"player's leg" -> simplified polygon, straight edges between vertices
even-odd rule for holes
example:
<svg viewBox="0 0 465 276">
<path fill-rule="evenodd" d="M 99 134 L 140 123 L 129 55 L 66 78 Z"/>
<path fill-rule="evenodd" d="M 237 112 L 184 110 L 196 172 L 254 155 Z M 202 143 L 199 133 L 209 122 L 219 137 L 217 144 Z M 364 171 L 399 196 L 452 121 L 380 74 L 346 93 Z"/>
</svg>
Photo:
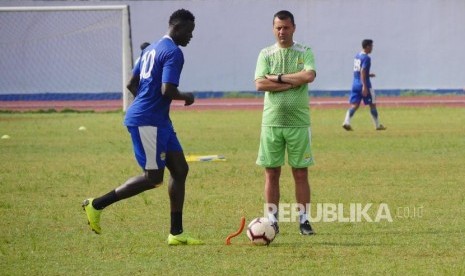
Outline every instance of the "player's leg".
<svg viewBox="0 0 465 276">
<path fill-rule="evenodd" d="M 134 196 L 143 192 L 147 190 L 153 189 L 159 187 L 163 182 L 164 169 L 159 169 L 157 170 L 146 170 L 144 175 L 134 177 L 129 179 L 122 185 L 115 189 L 115 193 L 117 200 L 122 200 Z M 109 204 L 101 205 L 102 209 L 109 205 L 114 202 L 112 202 Z M 94 203 L 96 199 L 95 198 Z"/>
<path fill-rule="evenodd" d="M 199 245 L 204 243 L 202 241 L 191 237 L 184 232 L 183 227 L 183 207 L 185 196 L 185 186 L 189 168 L 180 144 L 173 129 L 169 128 L 168 130 L 170 134 L 167 146 L 166 159 L 166 166 L 170 172 L 170 176 L 168 188 L 168 192 L 170 200 L 170 215 L 171 219 L 170 228 L 170 233 L 168 237 L 168 245 Z"/>
<path fill-rule="evenodd" d="M 309 221 L 309 216 L 307 208 L 309 207 L 311 198 L 310 184 L 308 178 L 308 167 L 314 164 L 313 154 L 311 148 L 311 128 L 288 128 L 285 136 L 287 143 L 288 158 L 289 164 L 292 168 L 292 172 L 295 184 L 295 194 L 296 200 L 299 206 L 299 214 L 300 232 L 304 235 L 310 235 L 314 233 Z"/>
<path fill-rule="evenodd" d="M 167 167 L 170 172 L 170 176 L 168 190 L 170 200 L 171 222 L 171 226 L 170 233 L 174 235 L 182 234 L 183 230 L 182 219 L 183 207 L 185 196 L 185 184 L 187 177 L 189 168 L 184 155 L 182 151 L 178 152 L 167 152 Z"/>
<path fill-rule="evenodd" d="M 304 223 L 308 219 L 307 212 L 306 207 L 310 202 L 310 186 L 308 178 L 308 168 L 292 168 L 292 172 L 295 183 L 295 193 L 296 199 L 298 204 L 304 208 L 303 210 L 299 210 L 300 218 L 300 223 Z"/>
<path fill-rule="evenodd" d="M 362 98 L 361 94 L 361 90 L 352 89 L 352 91 L 349 99 L 350 107 L 346 112 L 345 118 L 342 126 L 345 130 L 350 131 L 354 130 L 352 129 L 350 121 L 353 116 L 358 109 Z"/>
<path fill-rule="evenodd" d="M 375 127 L 376 130 L 386 130 L 386 127 L 382 124 L 379 121 L 379 117 L 377 109 L 376 104 L 370 104 L 370 111 Z"/>
<path fill-rule="evenodd" d="M 160 158 L 160 153 L 165 151 L 161 143 L 157 143 L 157 137 L 163 137 L 158 133 L 158 129 L 154 127 L 127 127 L 132 139 L 134 152 L 139 165 L 144 169 L 145 173 L 142 175 L 133 177 L 127 180 L 124 184 L 104 195 L 99 197 L 86 199 L 83 203 L 83 207 L 86 212 L 91 229 L 99 235 L 101 232 L 100 221 L 101 211 L 108 206 L 118 201 L 131 197 L 147 190 L 155 188 L 162 184 L 164 171 L 165 161 Z"/>
<path fill-rule="evenodd" d="M 267 204 L 268 218 L 271 222 L 277 224 L 279 215 L 278 213 L 279 207 L 280 191 L 280 187 L 279 183 L 281 172 L 281 167 L 275 167 L 273 168 L 265 168 L 265 183 L 264 192 L 266 204 Z"/>
<path fill-rule="evenodd" d="M 138 163 L 144 171 L 144 174 L 139 176 L 133 177 L 126 181 L 125 183 L 114 190 L 115 197 L 108 196 L 108 199 L 103 198 L 94 200 L 95 206 L 102 209 L 118 200 L 126 199 L 150 189 L 156 188 L 162 184 L 164 175 L 165 161 L 162 156 L 166 149 L 165 137 L 162 129 L 151 126 L 145 126 L 143 127 L 127 127 L 132 139 L 135 156 Z M 114 198 L 113 202 L 109 201 Z"/>
<path fill-rule="evenodd" d="M 379 122 L 379 117 L 376 105 L 376 95 L 374 90 L 370 88 L 370 92 L 368 96 L 363 99 L 365 104 L 368 104 L 370 107 L 370 113 L 372 117 L 375 127 L 376 130 L 383 130 L 387 129 Z"/>
<path fill-rule="evenodd" d="M 347 130 L 348 131 L 352 131 L 351 122 L 350 122 L 355 113 L 358 109 L 359 107 L 359 103 L 352 103 L 349 108 L 346 112 L 346 114 L 343 125 L 343 128 Z"/>
<path fill-rule="evenodd" d="M 309 210 L 306 209 L 310 206 L 311 197 L 310 184 L 308 178 L 308 168 L 292 168 L 292 171 L 295 183 L 295 190 L 296 200 L 299 205 L 299 213 L 300 233 L 303 235 L 310 235 L 315 234 L 310 224 L 309 219 Z"/>
<path fill-rule="evenodd" d="M 160 170 L 148 170 L 142 175 L 133 177 L 129 179 L 123 184 L 110 192 L 104 195 L 93 200 L 93 207 L 98 210 L 101 210 L 114 203 L 121 200 L 134 196 L 143 192 L 147 190 L 155 188 L 161 185 L 163 181 L 163 175 L 164 169 Z"/>
<path fill-rule="evenodd" d="M 274 225 L 277 233 L 279 233 L 278 220 L 279 216 L 278 212 L 279 208 L 280 190 L 279 183 L 281 172 L 281 166 L 284 165 L 285 143 L 282 132 L 284 128 L 268 127 L 261 127 L 260 143 L 257 161 L 256 164 L 265 168 L 265 185 L 264 189 L 265 199 L 268 211 L 267 217 Z"/>
</svg>

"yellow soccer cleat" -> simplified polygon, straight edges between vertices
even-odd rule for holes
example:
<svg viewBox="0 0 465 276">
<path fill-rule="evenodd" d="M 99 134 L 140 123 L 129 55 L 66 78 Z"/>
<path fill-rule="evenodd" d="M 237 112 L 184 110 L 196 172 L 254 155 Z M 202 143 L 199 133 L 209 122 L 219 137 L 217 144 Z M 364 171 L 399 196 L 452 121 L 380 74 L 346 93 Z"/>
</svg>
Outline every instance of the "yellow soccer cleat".
<svg viewBox="0 0 465 276">
<path fill-rule="evenodd" d="M 182 233 L 178 235 L 174 235 L 170 234 L 168 237 L 168 245 L 203 245 L 204 243 L 203 241 L 193 238 L 186 234 L 184 233 Z"/>
<path fill-rule="evenodd" d="M 101 234 L 100 219 L 101 214 L 102 210 L 98 210 L 96 209 L 92 206 L 93 198 L 89 198 L 89 199 L 84 200 L 82 204 L 83 209 L 86 213 L 88 219 L 88 223 L 92 231 L 93 231 L 97 234 Z"/>
</svg>

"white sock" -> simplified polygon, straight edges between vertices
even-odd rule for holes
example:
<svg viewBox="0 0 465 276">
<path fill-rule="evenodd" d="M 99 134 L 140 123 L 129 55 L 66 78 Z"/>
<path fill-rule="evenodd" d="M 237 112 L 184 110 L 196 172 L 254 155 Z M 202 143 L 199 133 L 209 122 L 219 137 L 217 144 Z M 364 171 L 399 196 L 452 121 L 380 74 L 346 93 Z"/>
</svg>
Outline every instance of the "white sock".
<svg viewBox="0 0 465 276">
<path fill-rule="evenodd" d="M 371 109 L 370 112 L 371 115 L 376 128 L 380 127 L 379 126 L 379 118 L 378 114 L 377 109 Z"/>
<path fill-rule="evenodd" d="M 307 213 L 305 212 L 303 213 L 302 213 L 299 215 L 300 219 L 300 223 L 302 224 L 306 222 L 308 219 Z"/>
<path fill-rule="evenodd" d="M 379 119 L 374 117 L 372 114 L 373 123 L 374 121 L 375 128 L 378 128 L 379 126 Z"/>
<path fill-rule="evenodd" d="M 344 122 L 344 125 L 350 125 L 350 110 L 351 109 L 347 110 Z"/>
<path fill-rule="evenodd" d="M 274 213 L 276 214 L 270 212 L 269 214 L 268 212 L 268 218 L 271 223 L 276 223 L 278 222 L 277 215 L 278 217 L 278 213 Z"/>
</svg>

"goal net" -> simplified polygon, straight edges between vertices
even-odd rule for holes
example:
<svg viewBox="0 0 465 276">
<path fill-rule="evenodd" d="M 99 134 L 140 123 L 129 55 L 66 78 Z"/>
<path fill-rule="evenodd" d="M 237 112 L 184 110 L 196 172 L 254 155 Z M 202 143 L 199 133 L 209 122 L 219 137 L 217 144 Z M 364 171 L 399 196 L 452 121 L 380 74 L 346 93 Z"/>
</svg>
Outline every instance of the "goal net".
<svg viewBox="0 0 465 276">
<path fill-rule="evenodd" d="M 65 100 L 98 100 L 121 99 L 124 111 L 131 100 L 130 95 L 125 87 L 131 75 L 132 63 L 132 52 L 130 36 L 129 6 L 108 6 L 12 7 L 0 7 L 0 71 L 2 75 L 0 79 L 0 100 L 40 100 L 44 101 Z"/>
</svg>

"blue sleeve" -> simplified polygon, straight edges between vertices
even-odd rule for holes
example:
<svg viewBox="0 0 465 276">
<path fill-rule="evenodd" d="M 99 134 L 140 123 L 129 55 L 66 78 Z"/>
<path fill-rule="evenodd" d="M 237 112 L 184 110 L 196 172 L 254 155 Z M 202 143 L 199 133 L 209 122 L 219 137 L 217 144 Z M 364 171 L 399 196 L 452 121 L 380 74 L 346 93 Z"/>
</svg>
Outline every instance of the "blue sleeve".
<svg viewBox="0 0 465 276">
<path fill-rule="evenodd" d="M 171 52 L 167 57 L 163 65 L 162 78 L 162 83 L 169 83 L 178 86 L 184 61 L 183 55 L 180 49 L 176 49 L 176 50 Z"/>
<path fill-rule="evenodd" d="M 366 69 L 369 70 L 371 65 L 371 58 L 368 56 L 366 56 L 362 61 L 361 67 L 362 69 Z"/>
</svg>

